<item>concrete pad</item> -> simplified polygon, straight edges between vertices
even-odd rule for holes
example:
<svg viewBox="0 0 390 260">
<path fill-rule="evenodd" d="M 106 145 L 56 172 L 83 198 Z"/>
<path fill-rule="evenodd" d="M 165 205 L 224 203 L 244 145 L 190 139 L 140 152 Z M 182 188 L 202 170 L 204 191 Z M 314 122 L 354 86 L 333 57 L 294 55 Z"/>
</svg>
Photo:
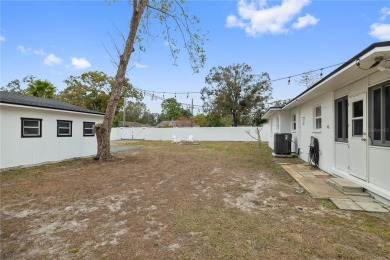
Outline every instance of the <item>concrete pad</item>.
<svg viewBox="0 0 390 260">
<path fill-rule="evenodd" d="M 143 147 L 141 146 L 111 146 L 111 148 L 110 149 L 112 153 L 114 153 L 118 152 L 131 150 L 140 149 Z"/>
<path fill-rule="evenodd" d="M 285 158 L 292 158 L 296 155 L 290 154 L 285 154 L 287 155 L 282 154 L 278 154 L 272 153 L 273 158 L 274 157 Z"/>
<path fill-rule="evenodd" d="M 341 198 L 348 199 L 348 197 L 333 187 L 325 183 L 324 179 L 309 177 L 303 177 L 301 172 L 298 173 L 295 169 L 300 169 L 295 165 L 281 165 L 283 169 L 287 171 L 313 198 L 329 199 L 330 198 Z"/>
<path fill-rule="evenodd" d="M 340 199 L 333 198 L 329 199 L 340 209 L 347 210 L 359 211 L 363 211 L 363 209 L 357 204 L 351 200 L 349 199 Z"/>
<path fill-rule="evenodd" d="M 352 200 L 356 202 L 375 202 L 375 199 L 371 198 L 373 197 L 367 196 L 362 196 L 348 195 L 348 197 Z"/>
<path fill-rule="evenodd" d="M 301 178 L 301 182 L 303 183 L 306 190 L 310 193 L 313 198 L 319 198 L 323 199 L 336 198 L 340 198 L 347 199 L 347 196 L 342 193 L 333 187 L 327 184 L 323 179 L 317 178 Z"/>
<path fill-rule="evenodd" d="M 357 204 L 366 211 L 371 212 L 377 212 L 384 213 L 389 212 L 388 210 L 384 208 L 381 204 L 374 202 L 361 202 L 357 201 L 356 204 Z"/>
<path fill-rule="evenodd" d="M 361 186 L 349 180 L 341 178 L 332 178 L 331 180 L 337 185 L 338 185 L 344 188 L 345 189 L 353 188 L 354 189 L 358 189 L 362 188 Z"/>
</svg>

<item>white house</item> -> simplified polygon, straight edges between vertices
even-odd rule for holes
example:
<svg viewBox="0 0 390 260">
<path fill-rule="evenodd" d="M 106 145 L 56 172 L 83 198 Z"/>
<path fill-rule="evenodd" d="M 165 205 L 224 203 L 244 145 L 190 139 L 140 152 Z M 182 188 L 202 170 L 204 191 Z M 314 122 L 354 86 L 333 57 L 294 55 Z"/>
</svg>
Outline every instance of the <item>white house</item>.
<svg viewBox="0 0 390 260">
<path fill-rule="evenodd" d="M 269 119 L 270 129 L 269 146 L 274 147 L 274 133 L 292 133 L 292 152 L 299 152 L 299 157 L 308 162 L 309 145 L 312 136 L 318 139 L 319 145 L 319 167 L 325 171 L 353 181 L 359 184 L 369 191 L 390 201 L 390 41 L 372 44 L 293 99 L 283 107 L 271 107 L 263 117 Z"/>
<path fill-rule="evenodd" d="M 0 136 L 1 140 L 0 161 L 0 169 L 4 169 L 12 167 L 38 164 L 45 162 L 59 161 L 72 158 L 88 156 L 96 154 L 97 148 L 97 143 L 94 130 L 94 124 L 102 122 L 104 114 L 99 112 L 81 108 L 73 105 L 55 100 L 35 97 L 5 92 L 0 92 Z"/>
</svg>

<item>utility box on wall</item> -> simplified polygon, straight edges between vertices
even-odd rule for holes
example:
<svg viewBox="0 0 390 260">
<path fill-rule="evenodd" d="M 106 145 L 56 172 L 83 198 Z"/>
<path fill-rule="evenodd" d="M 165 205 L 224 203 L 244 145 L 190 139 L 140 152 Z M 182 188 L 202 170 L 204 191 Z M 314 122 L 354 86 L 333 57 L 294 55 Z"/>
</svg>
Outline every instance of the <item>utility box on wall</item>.
<svg viewBox="0 0 390 260">
<path fill-rule="evenodd" d="M 291 153 L 291 146 L 292 134 L 288 133 L 275 133 L 274 136 L 274 152 L 275 154 L 290 155 Z"/>
</svg>

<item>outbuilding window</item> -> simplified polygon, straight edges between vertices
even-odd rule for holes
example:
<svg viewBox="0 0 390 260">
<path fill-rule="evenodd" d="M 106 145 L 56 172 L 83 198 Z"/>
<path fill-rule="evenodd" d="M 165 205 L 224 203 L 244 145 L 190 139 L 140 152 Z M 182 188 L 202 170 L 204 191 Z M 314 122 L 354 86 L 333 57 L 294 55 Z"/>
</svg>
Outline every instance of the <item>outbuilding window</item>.
<svg viewBox="0 0 390 260">
<path fill-rule="evenodd" d="M 314 129 L 316 130 L 320 130 L 322 127 L 321 108 L 321 106 L 316 106 L 314 109 Z"/>
<path fill-rule="evenodd" d="M 390 81 L 388 81 L 373 87 L 369 89 L 369 98 L 368 102 L 370 119 L 369 117 L 369 136 L 371 140 L 371 145 L 384 146 L 390 146 Z"/>
<path fill-rule="evenodd" d="M 83 136 L 94 136 L 95 134 L 95 128 L 94 130 L 95 123 L 93 122 L 83 122 Z"/>
<path fill-rule="evenodd" d="M 21 118 L 21 136 L 22 138 L 37 137 L 42 137 L 42 119 L 30 118 Z"/>
<path fill-rule="evenodd" d="M 346 96 L 335 100 L 335 140 L 338 142 L 348 142 L 348 97 Z"/>
<path fill-rule="evenodd" d="M 71 137 L 72 135 L 72 121 L 58 120 L 57 121 L 57 137 Z"/>
</svg>

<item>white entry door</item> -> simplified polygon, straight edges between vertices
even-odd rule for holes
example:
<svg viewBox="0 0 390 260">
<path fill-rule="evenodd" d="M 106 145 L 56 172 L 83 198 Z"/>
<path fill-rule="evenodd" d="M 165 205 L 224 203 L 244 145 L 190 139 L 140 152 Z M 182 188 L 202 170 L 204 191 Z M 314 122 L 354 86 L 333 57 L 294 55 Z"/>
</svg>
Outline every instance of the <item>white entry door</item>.
<svg viewBox="0 0 390 260">
<path fill-rule="evenodd" d="M 368 139 L 366 121 L 367 117 L 366 106 L 366 93 L 355 96 L 351 97 L 349 101 L 349 127 L 350 161 L 350 174 L 363 180 L 367 180 L 367 137 Z"/>
</svg>

